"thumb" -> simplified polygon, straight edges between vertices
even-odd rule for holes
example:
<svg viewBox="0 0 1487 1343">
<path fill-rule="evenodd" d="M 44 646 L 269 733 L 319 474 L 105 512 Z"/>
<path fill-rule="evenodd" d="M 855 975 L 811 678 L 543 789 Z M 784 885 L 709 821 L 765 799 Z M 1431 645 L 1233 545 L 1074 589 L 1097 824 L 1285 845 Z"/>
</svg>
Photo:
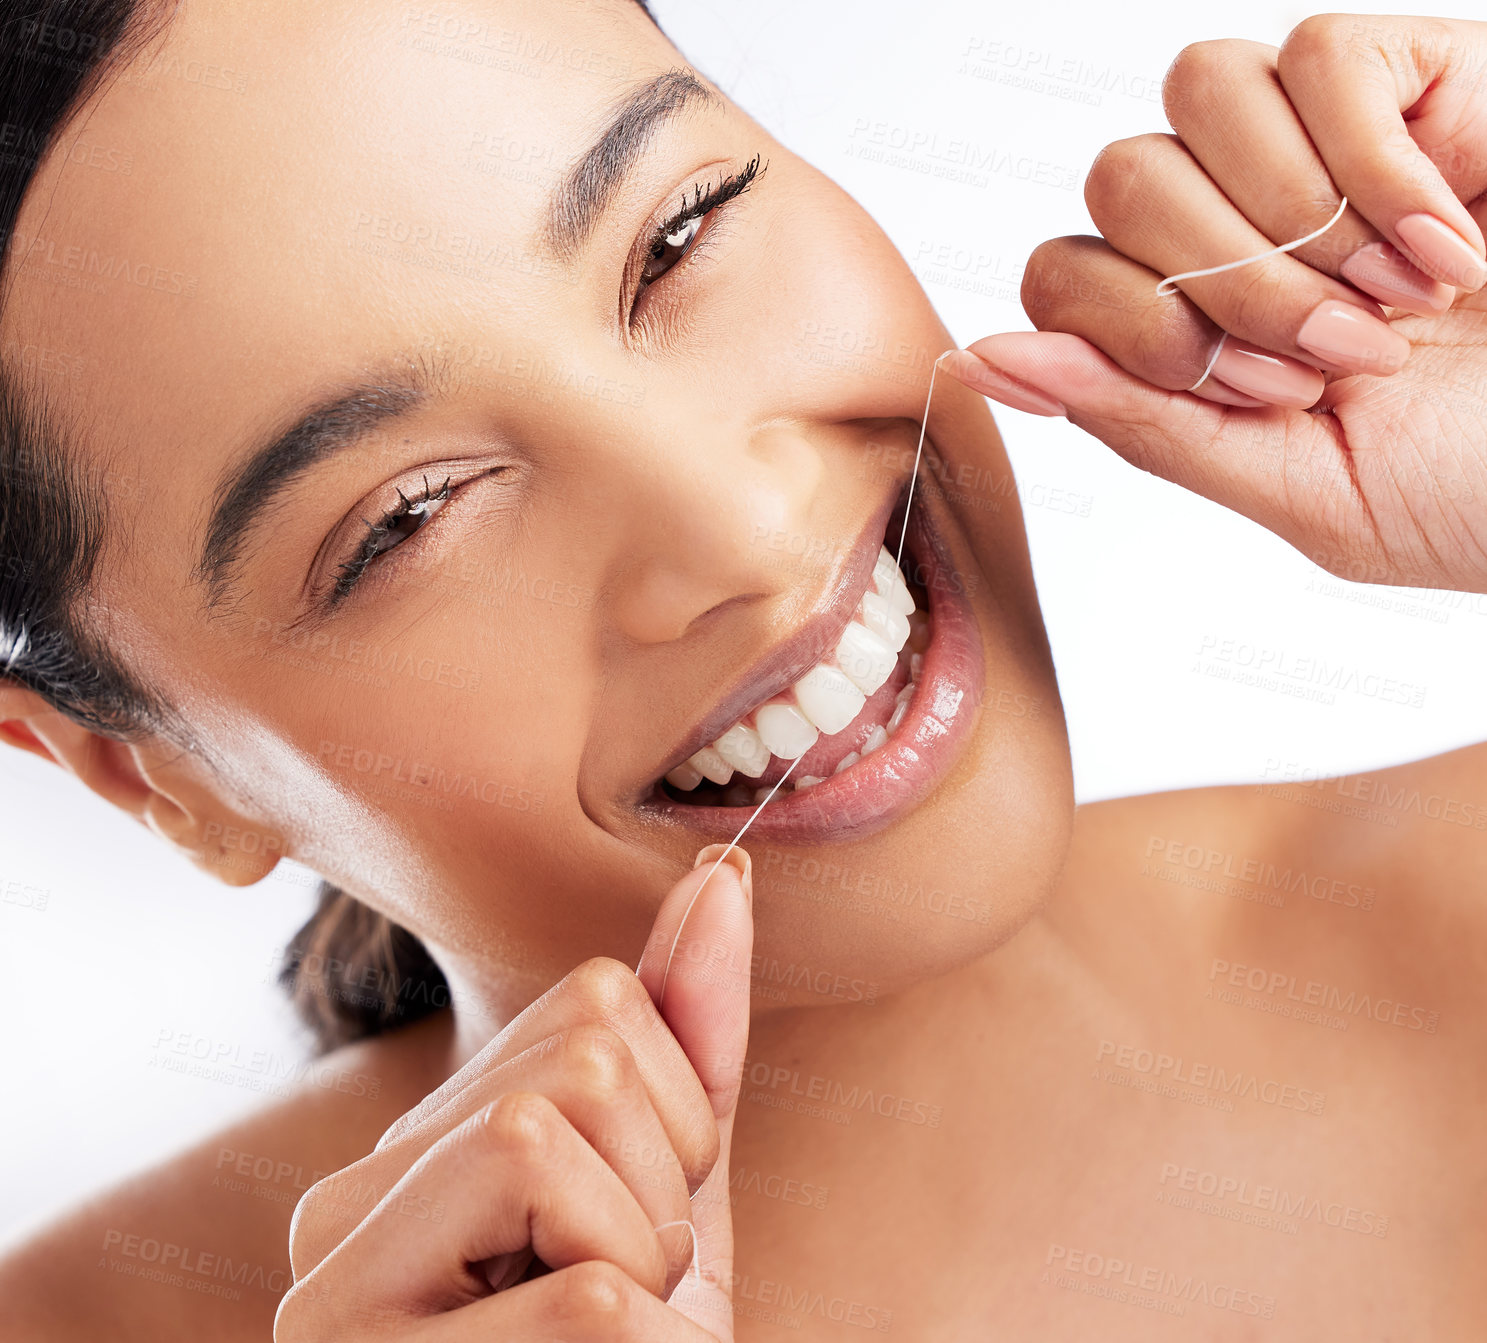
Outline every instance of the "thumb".
<svg viewBox="0 0 1487 1343">
<path fill-rule="evenodd" d="M 713 1106 L 719 1129 L 719 1157 L 691 1200 L 696 1253 L 695 1271 L 684 1278 L 670 1298 L 671 1306 L 725 1343 L 733 1341 L 733 1238 L 729 1175 L 731 1142 L 748 1039 L 753 931 L 751 862 L 745 850 L 735 847 L 719 862 L 727 846 L 715 843 L 700 851 L 693 869 L 665 896 L 636 971 L 693 1066 Z"/>
<path fill-rule="evenodd" d="M 1350 483 L 1346 441 L 1334 415 L 1276 406 L 1257 408 L 1225 406 L 1182 391 L 1164 390 L 1132 375 L 1086 339 L 1066 332 L 1007 332 L 984 337 L 945 359 L 942 368 L 975 390 L 1020 409 L 1062 414 L 1135 466 L 1206 497 L 1263 525 L 1308 554 L 1322 536 L 1361 518 L 1362 508 Z M 1046 409 L 1028 398 L 1029 389 L 1050 405 Z"/>
</svg>

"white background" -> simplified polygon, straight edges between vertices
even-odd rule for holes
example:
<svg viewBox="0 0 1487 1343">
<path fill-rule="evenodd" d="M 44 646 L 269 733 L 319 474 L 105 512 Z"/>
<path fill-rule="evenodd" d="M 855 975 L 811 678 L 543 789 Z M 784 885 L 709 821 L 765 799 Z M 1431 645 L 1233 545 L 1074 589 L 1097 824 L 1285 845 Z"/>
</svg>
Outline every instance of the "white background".
<svg viewBox="0 0 1487 1343">
<path fill-rule="evenodd" d="M 1364 588 L 1335 581 L 1259 527 L 1132 469 L 1069 423 L 997 410 L 1023 493 L 1036 574 L 1060 674 L 1081 800 L 1212 782 L 1260 780 L 1294 768 L 1325 774 L 1394 763 L 1487 738 L 1487 599 Z M 959 343 L 1001 330 L 1030 329 L 1017 298 L 1022 262 L 1045 237 L 1094 232 L 1082 202 L 1082 180 L 1097 151 L 1114 139 L 1165 128 L 1158 93 L 1162 72 L 1186 42 L 1233 35 L 1275 44 L 1311 9 L 1269 0 L 1217 6 L 1068 3 L 1016 7 L 952 0 L 910 4 L 808 0 L 657 0 L 657 15 L 688 56 L 785 143 L 837 179 L 884 227 L 917 271 Z M 280 946 L 310 909 L 310 874 L 288 867 L 253 889 L 219 887 L 51 765 L 9 749 L 0 753 L 0 880 L 32 890 L 32 904 L 0 904 L 0 965 L 6 1001 L 0 1141 L 0 1235 L 15 1232 L 270 1099 L 237 1086 L 164 1072 L 155 1065 L 157 1040 L 183 1032 L 245 1056 L 263 1050 L 288 1066 L 305 1046 L 270 976 Z M 1206 641 L 1218 638 L 1424 688 L 1418 708 L 1342 691 L 1330 705 L 1216 678 L 1196 670 Z M 971 140 L 1009 167 L 980 185 L 933 176 L 953 142 Z M 881 122 L 892 140 L 921 136 L 917 168 L 858 156 Z M 1072 190 L 1032 184 L 1015 165 L 1041 161 L 1061 170 Z M 1080 501 L 1081 517 L 1043 504 L 1054 489 Z"/>
</svg>

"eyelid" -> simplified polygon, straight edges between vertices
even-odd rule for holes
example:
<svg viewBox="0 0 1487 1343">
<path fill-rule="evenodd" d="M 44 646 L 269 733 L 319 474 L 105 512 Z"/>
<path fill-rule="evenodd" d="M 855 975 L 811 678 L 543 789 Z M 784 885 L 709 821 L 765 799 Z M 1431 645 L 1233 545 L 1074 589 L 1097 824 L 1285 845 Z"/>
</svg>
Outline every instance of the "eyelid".
<svg viewBox="0 0 1487 1343">
<path fill-rule="evenodd" d="M 768 160 L 758 163 L 762 156 L 756 152 L 745 158 L 733 157 L 716 159 L 689 174 L 685 182 L 673 187 L 664 204 L 651 213 L 643 225 L 624 267 L 619 298 L 621 327 L 628 332 L 633 332 L 637 313 L 648 289 L 667 280 L 673 271 L 686 264 L 700 251 L 707 236 L 715 229 L 718 219 L 754 187 L 767 168 Z M 639 282 L 649 247 L 664 225 L 671 232 L 684 220 L 694 216 L 696 199 L 704 200 L 718 191 L 723 184 L 744 174 L 753 164 L 750 180 L 742 190 L 713 205 L 702 214 L 703 225 L 682 258 L 664 276 L 641 289 Z M 678 189 L 682 197 L 680 206 L 675 203 Z"/>
<path fill-rule="evenodd" d="M 440 517 L 449 510 L 464 487 L 480 479 L 510 469 L 507 464 L 483 467 L 458 476 L 461 463 L 449 462 L 430 467 L 414 467 L 411 472 L 383 484 L 365 498 L 376 501 L 368 507 L 365 500 L 354 507 L 332 530 L 311 566 L 311 579 L 303 595 L 311 608 L 323 616 L 343 608 L 347 602 L 360 597 L 373 569 L 385 569 L 400 562 L 390 553 L 418 543 L 422 534 L 438 523 Z M 448 476 L 448 494 L 434 514 L 415 533 L 370 562 L 350 591 L 338 599 L 335 594 L 341 564 L 354 560 L 368 534 L 364 519 L 378 525 L 398 504 L 397 491 L 413 499 L 423 494 L 423 477 L 427 476 L 433 495 L 438 496 L 444 481 Z"/>
</svg>

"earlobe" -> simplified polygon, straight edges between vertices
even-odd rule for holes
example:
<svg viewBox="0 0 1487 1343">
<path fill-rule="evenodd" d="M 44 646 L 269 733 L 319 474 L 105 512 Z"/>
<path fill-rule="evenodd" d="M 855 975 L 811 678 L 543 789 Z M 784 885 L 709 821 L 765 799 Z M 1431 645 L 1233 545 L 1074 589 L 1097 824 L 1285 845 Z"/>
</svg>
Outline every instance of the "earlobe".
<svg viewBox="0 0 1487 1343">
<path fill-rule="evenodd" d="M 95 733 L 52 708 L 39 694 L 14 682 L 0 679 L 0 740 L 49 760 L 78 778 L 88 788 L 134 818 L 208 874 L 230 886 L 253 885 L 269 874 L 285 854 L 283 838 L 247 822 L 197 777 L 189 764 L 177 769 L 183 755 L 178 748 L 160 749 L 153 743 L 126 743 Z"/>
</svg>

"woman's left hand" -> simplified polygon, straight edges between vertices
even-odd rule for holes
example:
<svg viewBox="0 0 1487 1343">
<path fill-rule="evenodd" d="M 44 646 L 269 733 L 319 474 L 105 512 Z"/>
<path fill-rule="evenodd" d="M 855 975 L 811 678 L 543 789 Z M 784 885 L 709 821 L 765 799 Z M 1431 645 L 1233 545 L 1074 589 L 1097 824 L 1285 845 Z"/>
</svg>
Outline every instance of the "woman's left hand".
<svg viewBox="0 0 1487 1343">
<path fill-rule="evenodd" d="M 989 335 L 944 361 L 946 370 L 980 391 L 1019 408 L 1066 415 L 1133 463 L 1261 522 L 1336 575 L 1357 580 L 1487 592 L 1487 266 L 1481 226 L 1487 212 L 1487 23 L 1457 19 L 1327 14 L 1303 20 L 1278 48 L 1239 39 L 1197 43 L 1182 50 L 1163 83 L 1164 108 L 1176 134 L 1149 134 L 1114 142 L 1097 157 L 1084 188 L 1091 217 L 1103 235 L 1055 238 L 1034 250 L 1023 277 L 1022 301 L 1038 332 Z M 1181 293 L 1156 295 L 1160 278 L 1247 257 L 1309 234 L 1331 219 L 1345 194 L 1349 207 L 1318 239 L 1250 265 L 1181 281 Z M 1018 394 L 1018 383 L 1054 399 L 1054 406 Z M 1191 389 L 1228 332 L 1208 380 Z"/>
</svg>

